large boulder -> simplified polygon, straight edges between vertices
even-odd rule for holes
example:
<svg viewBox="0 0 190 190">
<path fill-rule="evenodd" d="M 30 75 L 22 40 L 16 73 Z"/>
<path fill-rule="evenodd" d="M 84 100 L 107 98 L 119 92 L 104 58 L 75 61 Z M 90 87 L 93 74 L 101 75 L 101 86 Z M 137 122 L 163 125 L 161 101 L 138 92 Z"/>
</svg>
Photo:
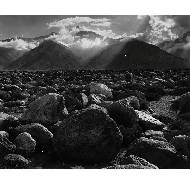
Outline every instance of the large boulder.
<svg viewBox="0 0 190 190">
<path fill-rule="evenodd" d="M 131 143 L 131 144 L 128 149 L 127 152 L 128 155 L 135 155 L 141 157 L 145 159 L 149 162 L 157 166 L 162 169 L 170 169 L 185 168 L 189 168 L 189 165 L 187 160 L 181 156 L 177 155 L 177 152 L 174 146 L 171 144 L 167 142 L 152 139 L 144 138 L 146 137 L 142 137 Z"/>
<path fill-rule="evenodd" d="M 15 139 L 15 141 L 14 141 L 18 152 L 21 153 L 23 153 L 27 155 L 34 152 L 35 151 L 36 143 L 36 142 L 29 133 L 25 132 L 24 133 L 20 133 Z"/>
<path fill-rule="evenodd" d="M 61 95 L 54 93 L 50 93 L 41 97 L 40 97 L 31 103 L 29 105 L 27 110 L 23 114 L 21 119 L 26 121 L 43 123 L 55 123 L 60 119 L 64 118 L 65 114 L 67 114 L 67 111 L 65 107 L 64 101 L 64 97 Z"/>
<path fill-rule="evenodd" d="M 67 159 L 70 161 L 74 161 L 88 163 L 93 163 L 104 162 L 112 160 L 117 153 L 118 153 L 122 143 L 123 138 L 117 125 L 108 115 L 105 109 L 96 105 L 91 105 L 90 107 L 77 112 L 76 112 L 68 118 L 58 124 L 58 127 L 54 137 L 54 143 L 55 151 L 59 157 L 63 159 Z"/>
<path fill-rule="evenodd" d="M 100 94 L 104 95 L 108 98 L 112 98 L 113 97 L 112 92 L 113 91 L 104 84 L 100 83 L 91 82 L 89 85 L 91 95 L 92 94 Z"/>
<path fill-rule="evenodd" d="M 136 114 L 137 113 L 139 121 L 139 123 L 143 130 L 158 130 L 158 131 L 162 130 L 165 126 L 164 124 L 157 119 L 156 119 L 149 114 L 143 111 L 141 111 L 135 110 Z"/>
<path fill-rule="evenodd" d="M 22 133 L 26 132 L 30 134 L 31 134 L 31 135 L 36 141 L 38 145 L 42 145 L 42 146 L 48 143 L 52 140 L 53 136 L 53 135 L 47 128 L 42 125 L 38 123 L 31 123 L 33 124 L 28 124 L 19 126 L 15 129 L 18 133 Z"/>
<path fill-rule="evenodd" d="M 130 143 L 136 138 L 138 137 L 139 133 L 142 130 L 139 128 L 138 121 L 138 117 L 134 109 L 129 104 L 128 100 L 127 99 L 123 99 L 118 101 L 112 103 L 112 104 L 107 107 L 108 112 L 110 116 L 110 117 L 114 119 L 118 125 L 121 132 L 123 136 L 123 145 L 126 146 Z"/>
</svg>

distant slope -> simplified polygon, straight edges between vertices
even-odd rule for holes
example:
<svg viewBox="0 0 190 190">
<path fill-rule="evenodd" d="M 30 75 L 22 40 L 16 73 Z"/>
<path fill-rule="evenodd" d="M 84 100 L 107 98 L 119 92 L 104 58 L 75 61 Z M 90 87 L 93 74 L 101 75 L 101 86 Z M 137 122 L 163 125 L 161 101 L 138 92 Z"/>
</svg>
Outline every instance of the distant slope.
<svg viewBox="0 0 190 190">
<path fill-rule="evenodd" d="M 35 37 L 31 38 L 33 37 L 26 38 L 28 37 L 15 37 L 9 38 L 2 40 L 0 40 L 2 42 L 8 42 L 13 41 L 17 39 L 19 39 L 23 40 L 27 42 L 31 42 L 36 41 L 41 42 L 46 39 L 54 35 L 58 35 L 56 34 L 58 33 L 52 32 L 51 33 L 46 35 Z"/>
<path fill-rule="evenodd" d="M 120 42 L 107 47 L 97 55 L 91 59 L 87 65 L 86 64 L 85 69 L 90 69 L 101 70 L 105 69 L 114 70 L 137 69 L 166 69 L 183 68 L 187 67 L 184 62 L 184 60 L 178 57 L 172 55 L 162 50 L 158 47 L 136 39 L 131 39 L 131 40 Z"/>
<path fill-rule="evenodd" d="M 22 56 L 25 52 L 26 51 L 17 50 L 13 48 L 10 48 L 0 47 L 0 69 L 3 69 L 5 67 L 11 62 Z"/>
<path fill-rule="evenodd" d="M 185 33 L 180 37 L 172 41 L 165 41 L 157 45 L 160 47 L 160 48 L 176 56 L 180 57 L 184 59 L 189 66 L 190 64 L 190 31 L 189 31 Z"/>
<path fill-rule="evenodd" d="M 44 41 L 37 47 L 24 54 L 23 56 L 18 59 L 14 61 L 5 69 L 10 70 L 15 70 L 13 69 L 22 70 L 60 70 L 58 69 L 65 70 L 73 70 L 78 69 L 79 65 L 77 58 L 67 47 L 57 43 L 51 40 L 48 40 Z"/>
</svg>

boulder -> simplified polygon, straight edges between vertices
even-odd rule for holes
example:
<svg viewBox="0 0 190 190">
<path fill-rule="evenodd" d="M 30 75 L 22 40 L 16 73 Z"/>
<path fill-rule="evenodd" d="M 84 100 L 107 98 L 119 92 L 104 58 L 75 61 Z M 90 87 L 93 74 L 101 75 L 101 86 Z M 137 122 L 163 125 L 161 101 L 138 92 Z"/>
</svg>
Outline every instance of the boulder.
<svg viewBox="0 0 190 190">
<path fill-rule="evenodd" d="M 164 141 L 167 142 L 167 141 L 164 135 L 164 132 L 160 131 L 149 130 L 145 131 L 145 133 L 143 135 L 144 137 L 156 140 Z"/>
<path fill-rule="evenodd" d="M 0 140 L 0 158 L 6 155 L 6 154 L 13 153 L 14 153 L 15 149 L 16 151 L 16 146 L 10 141 L 5 137 L 1 137 Z"/>
<path fill-rule="evenodd" d="M 110 166 L 104 169 L 154 169 L 156 168 L 152 168 L 148 166 L 139 165 L 135 164 L 130 164 L 126 165 L 118 165 Z"/>
<path fill-rule="evenodd" d="M 140 103 L 137 97 L 133 96 L 129 96 L 131 97 L 127 97 L 126 100 L 127 102 L 128 100 L 128 104 L 136 110 L 139 110 L 140 108 Z"/>
<path fill-rule="evenodd" d="M 0 113 L 0 130 L 4 130 L 7 131 L 10 127 L 14 127 L 13 128 L 19 125 L 19 123 L 18 118 L 15 117 L 11 115 L 1 112 Z"/>
<path fill-rule="evenodd" d="M 185 155 L 189 157 L 190 155 L 190 137 L 186 135 L 179 135 L 174 137 L 173 137 L 170 142 L 172 144 L 173 144 L 178 152 L 179 153 L 183 155 Z"/>
<path fill-rule="evenodd" d="M 54 137 L 54 149 L 58 156 L 62 159 L 67 159 L 70 161 L 82 162 L 87 163 L 93 163 L 104 162 L 112 160 L 117 153 L 118 153 L 122 143 L 123 138 L 119 129 L 114 121 L 110 118 L 105 109 L 100 107 L 96 105 L 93 105 L 88 108 L 82 110 L 75 113 L 65 120 L 59 123 L 57 130 Z"/>
<path fill-rule="evenodd" d="M 36 142 L 29 133 L 25 132 L 21 133 L 15 138 L 15 141 L 14 141 L 18 152 L 22 154 L 23 153 L 27 155 L 28 155 L 34 152 L 35 151 L 36 143 Z"/>
<path fill-rule="evenodd" d="M 29 104 L 28 108 L 24 113 L 21 119 L 27 121 L 33 122 L 33 123 L 37 122 L 42 123 L 56 123 L 59 119 L 63 119 L 68 113 L 65 107 L 64 101 L 64 97 L 58 94 L 54 93 L 50 93 L 41 97 L 40 97 L 31 103 Z"/>
<path fill-rule="evenodd" d="M 17 154 L 9 154 L 5 156 L 3 161 L 6 167 L 6 168 L 11 169 L 23 169 L 28 167 L 29 161 L 22 156 Z"/>
<path fill-rule="evenodd" d="M 111 105 L 107 107 L 108 112 L 110 116 L 110 117 L 114 119 L 118 125 L 122 125 L 126 127 L 127 128 L 133 128 L 135 124 L 136 126 L 138 121 L 138 116 L 134 109 L 129 105 L 127 100 L 125 99 L 123 99 L 112 103 Z"/>
<path fill-rule="evenodd" d="M 189 92 L 187 93 L 186 93 L 182 95 L 177 99 L 172 101 L 172 103 L 171 108 L 176 111 L 178 111 L 178 114 L 184 114 L 190 112 L 190 92 Z"/>
<path fill-rule="evenodd" d="M 36 141 L 38 145 L 42 145 L 42 146 L 48 143 L 52 140 L 53 136 L 53 135 L 47 128 L 42 125 L 38 123 L 31 123 L 33 124 L 28 124 L 19 126 L 15 129 L 18 133 L 22 133 L 26 132 L 30 134 Z"/>
<path fill-rule="evenodd" d="M 0 91 L 0 99 L 4 100 L 5 101 L 10 101 L 11 99 L 11 97 L 12 93 L 8 91 L 9 92 L 1 90 Z"/>
<path fill-rule="evenodd" d="M 133 155 L 129 155 L 128 157 L 127 152 L 127 150 L 122 150 L 117 156 L 115 160 L 116 165 L 123 165 L 134 164 L 136 165 L 148 167 L 154 169 L 158 169 L 158 167 L 153 164 L 150 163 L 144 159 L 140 157 Z"/>
<path fill-rule="evenodd" d="M 142 128 L 144 130 L 158 130 L 158 131 L 162 130 L 165 126 L 163 123 L 153 117 L 149 114 L 143 111 L 134 110 L 136 111 L 134 112 L 136 112 L 138 116 L 139 124 Z"/>
<path fill-rule="evenodd" d="M 0 131 L 0 138 L 4 139 L 5 138 L 9 139 L 9 133 L 5 131 Z"/>
<path fill-rule="evenodd" d="M 91 82 L 89 85 L 91 95 L 92 94 L 100 94 L 104 95 L 108 98 L 112 98 L 113 97 L 112 92 L 113 91 L 104 84 L 100 83 Z"/>
<path fill-rule="evenodd" d="M 133 154 L 132 155 L 138 156 L 143 158 L 149 162 L 153 164 L 162 169 L 166 169 L 189 168 L 189 166 L 188 162 L 184 157 L 177 155 L 177 152 L 174 146 L 171 144 L 167 142 L 152 139 L 144 138 L 146 137 L 142 137 L 131 143 L 127 151 L 128 156 L 129 155 Z"/>
<path fill-rule="evenodd" d="M 73 96 L 75 95 L 70 94 L 66 94 L 64 95 L 65 101 L 65 105 L 69 113 L 75 110 L 79 110 L 83 108 L 83 106 L 82 102 L 81 102 L 75 97 Z"/>
</svg>

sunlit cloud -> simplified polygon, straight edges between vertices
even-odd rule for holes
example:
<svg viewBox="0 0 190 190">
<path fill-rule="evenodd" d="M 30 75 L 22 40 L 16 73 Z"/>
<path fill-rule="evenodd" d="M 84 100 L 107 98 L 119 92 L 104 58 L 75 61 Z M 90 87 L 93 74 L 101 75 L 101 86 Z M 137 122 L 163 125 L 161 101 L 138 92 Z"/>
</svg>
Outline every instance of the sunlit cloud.
<svg viewBox="0 0 190 190">
<path fill-rule="evenodd" d="M 18 38 L 14 39 L 8 42 L 1 42 L 0 40 L 0 47 L 11 48 L 13 48 L 19 50 L 30 50 L 38 46 L 40 44 L 37 42 L 27 42 L 21 39 L 16 39 Z"/>
<path fill-rule="evenodd" d="M 175 30 L 176 24 L 175 20 L 172 17 L 168 16 L 156 16 L 152 15 L 150 16 L 140 15 L 136 17 L 139 19 L 145 20 L 144 25 L 142 26 L 145 39 L 145 41 L 150 42 L 148 43 L 156 44 L 166 40 L 173 40 L 177 38 L 178 36 L 178 35 Z"/>
</svg>

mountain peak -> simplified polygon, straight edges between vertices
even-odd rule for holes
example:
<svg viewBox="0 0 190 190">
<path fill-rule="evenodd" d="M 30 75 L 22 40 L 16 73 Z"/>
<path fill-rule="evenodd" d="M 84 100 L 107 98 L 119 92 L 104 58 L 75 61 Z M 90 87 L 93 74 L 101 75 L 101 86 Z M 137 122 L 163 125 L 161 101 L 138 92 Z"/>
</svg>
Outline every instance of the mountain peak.
<svg viewBox="0 0 190 190">
<path fill-rule="evenodd" d="M 95 69 L 99 70 L 103 69 L 114 70 L 139 69 L 160 69 L 165 70 L 163 69 L 181 68 L 185 67 L 185 64 L 183 59 L 172 55 L 162 50 L 158 47 L 154 45 L 150 44 L 147 43 L 138 39 L 130 39 L 130 40 L 119 42 L 110 46 L 106 48 L 100 53 L 90 60 L 87 66 L 85 67 L 88 69 Z"/>
<path fill-rule="evenodd" d="M 15 61 L 14 61 L 5 69 L 12 70 L 16 69 L 21 70 L 74 70 L 78 68 L 79 67 L 79 63 L 77 58 L 67 47 L 52 40 L 45 40 L 37 47 L 26 53 L 21 57 Z"/>
</svg>

